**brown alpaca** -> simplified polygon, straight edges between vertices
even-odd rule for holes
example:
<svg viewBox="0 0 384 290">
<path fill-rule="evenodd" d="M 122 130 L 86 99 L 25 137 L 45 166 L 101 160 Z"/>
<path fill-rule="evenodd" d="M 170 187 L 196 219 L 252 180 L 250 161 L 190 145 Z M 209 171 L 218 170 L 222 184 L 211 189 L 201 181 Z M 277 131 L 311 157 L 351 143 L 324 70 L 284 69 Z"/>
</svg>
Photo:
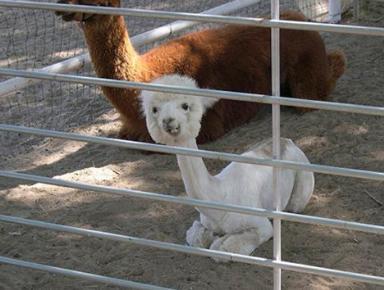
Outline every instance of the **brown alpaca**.
<svg viewBox="0 0 384 290">
<path fill-rule="evenodd" d="M 217 29 L 210 29 L 192 33 L 159 46 L 140 56 L 131 44 L 123 16 L 118 16 L 60 12 L 56 12 L 66 21 L 81 21 L 92 61 L 98 77 L 141 82 L 149 82 L 163 75 L 176 73 L 189 76 L 196 80 L 199 87 L 250 93 L 271 94 L 271 80 L 270 29 L 247 26 L 228 25 Z M 337 51 L 327 54 L 322 40 L 318 32 L 289 30 L 281 30 L 281 83 L 282 95 L 310 99 L 326 100 L 345 68 L 345 59 L 343 54 Z M 262 104 L 221 99 L 207 111 L 202 120 L 202 128 L 197 139 L 199 144 L 219 138 L 229 130 L 250 120 L 259 110 Z M 123 126 L 120 132 L 120 137 L 133 140 L 151 141 L 138 102 L 138 90 L 102 87 L 103 92 L 121 115 Z M 94 5 L 120 7 L 120 0 L 62 0 L 58 3 Z M 305 17 L 297 12 L 289 11 L 281 14 L 282 19 L 305 21 Z"/>
</svg>

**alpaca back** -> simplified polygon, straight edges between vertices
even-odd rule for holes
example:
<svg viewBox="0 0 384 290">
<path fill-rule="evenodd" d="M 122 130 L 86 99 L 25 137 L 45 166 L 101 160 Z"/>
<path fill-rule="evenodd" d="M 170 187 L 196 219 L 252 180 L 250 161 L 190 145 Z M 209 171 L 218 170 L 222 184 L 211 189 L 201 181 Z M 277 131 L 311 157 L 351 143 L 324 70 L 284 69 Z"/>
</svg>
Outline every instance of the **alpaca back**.
<svg viewBox="0 0 384 290">
<path fill-rule="evenodd" d="M 289 201 L 285 209 L 288 211 L 297 213 L 298 212 L 302 212 L 309 201 L 311 197 L 314 190 L 314 174 L 310 171 L 305 171 L 299 170 L 295 172 L 295 181 Z M 299 148 L 295 146 L 294 148 L 290 147 L 288 150 L 294 149 L 295 160 L 292 161 L 309 164 L 310 163 L 305 154 Z M 285 160 L 284 155 L 283 158 Z"/>
<path fill-rule="evenodd" d="M 274 209 L 275 207 L 272 179 L 273 175 L 273 168 L 269 166 L 232 162 L 220 174 L 216 176 L 221 182 L 221 190 L 226 197 L 226 201 L 234 204 L 257 207 L 257 208 Z M 291 169 L 283 169 L 280 171 L 279 194 L 282 208 L 285 208 L 289 203 L 295 184 L 296 171 Z M 250 150 L 241 155 L 245 157 L 263 159 L 272 159 L 272 139 L 267 139 L 257 144 Z M 282 138 L 281 143 L 282 159 L 292 161 L 302 161 L 301 151 L 297 152 L 299 150 L 291 140 Z"/>
<path fill-rule="evenodd" d="M 290 169 L 281 169 L 279 179 L 280 200 L 281 208 L 293 212 L 299 212 L 303 210 L 308 202 L 314 190 L 314 177 L 313 172 L 305 171 L 298 171 Z M 310 164 L 308 159 L 302 150 L 294 144 L 292 140 L 284 138 L 280 138 L 281 156 L 281 160 L 290 161 Z M 268 139 L 255 145 L 252 151 L 257 153 L 258 157 L 265 158 L 272 158 L 272 139 Z M 263 204 L 263 208 L 267 208 L 271 209 L 274 208 L 274 194 L 270 195 L 266 195 L 262 198 Z M 268 191 L 272 192 L 272 168 L 268 167 L 262 166 L 263 170 L 269 172 L 268 184 L 263 185 L 270 190 L 263 189 L 263 191 L 268 192 Z"/>
</svg>

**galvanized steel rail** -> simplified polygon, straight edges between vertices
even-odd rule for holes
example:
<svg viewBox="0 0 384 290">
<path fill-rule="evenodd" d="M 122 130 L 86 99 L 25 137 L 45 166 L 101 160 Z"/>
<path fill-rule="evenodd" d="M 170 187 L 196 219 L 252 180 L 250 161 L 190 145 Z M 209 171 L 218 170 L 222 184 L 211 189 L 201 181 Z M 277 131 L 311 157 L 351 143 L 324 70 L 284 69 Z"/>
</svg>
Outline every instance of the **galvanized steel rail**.
<svg viewBox="0 0 384 290">
<path fill-rule="evenodd" d="M 129 148 L 195 156 L 270 166 L 274 166 L 274 190 L 278 189 L 278 173 L 280 168 L 289 168 L 345 176 L 378 180 L 384 180 L 384 173 L 311 164 L 304 164 L 279 160 L 280 120 L 280 105 L 294 106 L 354 113 L 384 116 L 384 108 L 378 107 L 307 100 L 279 97 L 279 29 L 319 30 L 323 31 L 378 36 L 384 36 L 384 28 L 359 26 L 326 24 L 279 20 L 279 0 L 272 0 L 272 19 L 208 15 L 164 11 L 58 4 L 27 1 L 10 1 L 0 0 L 0 6 L 50 10 L 57 11 L 69 11 L 116 15 L 125 15 L 220 23 L 247 25 L 272 28 L 272 63 L 273 69 L 272 92 L 273 96 L 219 91 L 215 90 L 187 89 L 179 87 L 146 84 L 115 80 L 47 73 L 0 69 L 0 74 L 14 76 L 108 86 L 123 88 L 134 88 L 247 101 L 273 104 L 273 160 L 251 158 L 232 154 L 189 149 L 184 148 L 90 136 L 0 124 L 0 130 L 32 134 Z M 86 190 L 131 196 L 223 210 L 269 217 L 274 219 L 274 260 L 190 247 L 91 230 L 1 215 L 0 221 L 26 225 L 90 236 L 129 242 L 142 245 L 234 261 L 265 266 L 274 268 L 274 289 L 281 289 L 281 269 L 349 279 L 356 281 L 384 285 L 384 277 L 361 274 L 281 261 L 281 240 L 280 233 L 281 219 L 297 222 L 329 226 L 378 234 L 384 234 L 384 227 L 332 219 L 281 212 L 278 199 L 276 205 L 276 210 L 268 210 L 211 202 L 127 189 L 119 189 L 110 187 L 93 185 L 8 171 L 0 171 L 0 176 Z M 2 257 L 0 257 L 0 262 L 78 277 L 112 284 L 141 289 L 165 289 L 160 287 L 70 270 Z"/>
<path fill-rule="evenodd" d="M 102 137 L 71 133 L 42 129 L 4 124 L 0 124 L 0 131 L 5 131 L 23 133 L 70 140 L 116 146 L 124 148 L 143 150 L 164 153 L 176 154 L 200 157 L 228 161 L 233 161 L 243 163 L 255 164 L 289 169 L 309 171 L 326 174 L 350 177 L 374 180 L 380 181 L 384 181 L 384 173 L 380 172 L 345 168 L 323 165 L 311 164 L 282 160 L 265 159 L 243 156 L 236 154 L 203 150 L 192 149 L 181 147 L 156 144 Z"/>
<path fill-rule="evenodd" d="M 8 0 L 0 0 L 0 6 L 7 7 L 38 9 L 56 11 L 82 12 L 95 14 L 118 15 L 144 17 L 152 17 L 164 19 L 169 19 L 186 20 L 200 22 L 246 25 L 262 27 L 276 27 L 284 29 L 322 31 L 340 33 L 357 34 L 375 36 L 384 36 L 384 28 L 376 27 L 332 24 L 328 24 L 309 22 L 281 20 L 275 20 L 264 18 L 256 18 L 233 16 L 207 15 L 193 13 L 177 12 L 162 11 L 142 9 L 122 8 L 105 7 L 82 5 L 73 5 L 28 1 Z"/>
<path fill-rule="evenodd" d="M 97 185 L 65 180 L 56 178 L 51 178 L 16 172 L 0 170 L 0 177 L 3 177 L 47 184 L 70 188 L 119 195 L 129 197 L 135 197 L 147 199 L 174 203 L 192 206 L 209 208 L 214 209 L 234 212 L 271 218 L 278 218 L 293 222 L 297 222 L 309 224 L 334 227 L 345 230 L 352 230 L 375 234 L 384 235 L 384 226 L 373 225 L 341 220 L 305 215 L 266 209 L 243 206 L 210 201 L 206 201 L 184 197 L 173 196 L 169 195 L 142 191 L 130 189 L 122 189 L 114 187 Z"/>
<path fill-rule="evenodd" d="M 131 41 L 135 48 L 147 44 L 152 43 L 161 39 L 171 36 L 197 24 L 197 22 L 189 21 L 177 21 L 167 24 L 131 37 Z M 51 65 L 35 70 L 37 71 L 53 73 L 66 73 L 77 70 L 84 66 L 85 63 L 89 63 L 91 61 L 88 53 L 82 54 Z M 232 1 L 201 12 L 203 14 L 212 14 L 216 15 L 232 13 L 236 11 L 257 3 L 262 0 L 234 0 Z M 42 80 L 36 79 L 14 78 L 0 83 L 0 98 L 7 96 L 30 85 L 40 82 Z"/>
<path fill-rule="evenodd" d="M 63 275 L 76 278 L 80 278 L 101 283 L 118 286 L 126 288 L 140 289 L 147 290 L 171 290 L 171 288 L 167 288 L 141 283 L 131 281 L 123 279 L 119 279 L 100 275 L 63 268 L 57 267 L 16 259 L 0 256 L 0 263 L 5 264 L 26 268 L 43 271 L 51 273 Z M 7 221 L 6 219 L 1 221 Z"/>
<path fill-rule="evenodd" d="M 56 224 L 4 215 L 0 215 L 0 221 L 25 225 L 47 229 L 81 235 L 89 237 L 94 237 L 107 239 L 115 241 L 128 242 L 133 244 L 152 247 L 165 250 L 171 250 L 183 253 L 203 256 L 212 257 L 226 261 L 240 262 L 244 263 L 269 267 L 278 267 L 282 269 L 300 272 L 341 278 L 361 282 L 371 283 L 380 285 L 384 285 L 384 277 L 378 277 L 370 275 L 338 270 L 281 261 L 277 261 L 265 258 L 218 251 L 209 249 L 186 246 L 172 243 L 146 239 L 100 231 L 80 228 L 64 225 Z"/>
<path fill-rule="evenodd" d="M 265 104 L 278 104 L 286 106 L 290 106 L 325 110 L 369 115 L 384 116 L 384 107 L 352 104 L 302 99 L 286 97 L 281 97 L 258 94 L 245 93 L 207 89 L 196 89 L 176 86 L 152 84 L 120 80 L 83 76 L 41 72 L 22 70 L 0 68 L 0 75 L 21 77 L 64 82 L 77 83 L 92 85 L 96 85 L 119 88 L 133 88 L 152 91 L 158 91 L 181 94 L 192 95 L 252 102 L 257 102 Z"/>
<path fill-rule="evenodd" d="M 271 30 L 271 57 L 272 95 L 276 97 L 280 97 L 280 29 L 274 26 Z M 281 159 L 280 136 L 281 138 L 280 121 L 280 104 L 273 103 L 272 106 L 272 157 L 275 161 Z M 273 257 L 274 261 L 279 262 L 281 261 L 281 218 L 273 218 Z M 279 194 L 280 190 L 280 167 L 273 167 L 272 176 L 272 185 L 274 205 L 274 209 L 277 211 L 281 211 L 281 199 Z M 281 268 L 278 266 L 273 268 L 273 290 L 280 290 L 282 285 Z M 279 6 L 279 0 L 271 0 L 271 20 L 279 20 L 280 15 Z"/>
</svg>

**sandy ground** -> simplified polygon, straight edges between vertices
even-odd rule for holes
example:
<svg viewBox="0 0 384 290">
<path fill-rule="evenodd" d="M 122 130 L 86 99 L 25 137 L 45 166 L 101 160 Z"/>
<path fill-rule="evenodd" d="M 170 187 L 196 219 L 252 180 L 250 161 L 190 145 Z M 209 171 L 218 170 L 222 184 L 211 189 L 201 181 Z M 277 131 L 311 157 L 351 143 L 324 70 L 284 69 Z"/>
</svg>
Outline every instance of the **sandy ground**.
<svg viewBox="0 0 384 290">
<path fill-rule="evenodd" d="M 272 289 L 272 269 L 236 263 L 220 264 L 208 258 L 189 255 L 97 239 L 4 223 L 0 223 L 0 255 L 15 258 L 179 289 Z M 2 178 L 0 182 L 0 212 L 4 214 L 182 244 L 185 244 L 185 232 L 197 216 L 197 212 L 191 207 L 37 184 L 33 184 Z M 146 154 L 148 153 L 105 146 L 0 132 L 0 169 L 21 171 L 26 173 L 110 186 L 165 193 L 176 196 L 186 195 L 174 155 Z M 378 117 L 322 111 L 299 114 L 289 108 L 284 108 L 281 117 L 282 136 L 292 138 L 305 152 L 312 163 L 380 171 L 384 169 L 384 122 Z M 1 105 L 0 123 L 31 125 L 93 135 L 115 137 L 119 124 L 117 114 L 95 88 L 46 83 L 0 101 Z M 384 276 L 384 238 L 376 235 L 287 222 L 283 222 L 283 235 L 282 255 L 284 260 L 344 270 Z M 340 80 L 332 96 L 334 101 L 380 106 L 384 104 L 384 38 L 336 34 L 323 34 L 328 48 L 342 48 L 348 59 L 348 70 Z M 384 225 L 384 206 L 383 183 L 350 178 L 316 174 L 316 186 L 314 194 L 304 214 L 341 219 L 380 225 Z M 118 289 L 114 287 L 5 265 L 0 265 L 0 289 Z M 210 150 L 240 153 L 259 141 L 271 135 L 271 114 L 267 110 L 249 123 L 231 132 L 219 140 L 201 147 Z M 283 289 L 384 289 L 379 287 L 337 279 L 283 271 Z M 384 5 L 377 4 L 357 23 L 384 27 Z M 79 40 L 62 44 L 59 48 L 80 49 L 81 35 L 75 29 L 55 22 L 58 30 Z M 272 258 L 272 239 L 255 251 L 254 256 Z M 218 161 L 205 160 L 212 173 L 218 172 L 226 164 Z M 28 67 L 31 63 L 16 61 L 18 68 Z M 16 11 L 2 11 L 2 16 L 10 15 Z M 19 47 L 15 41 L 11 49 Z"/>
</svg>

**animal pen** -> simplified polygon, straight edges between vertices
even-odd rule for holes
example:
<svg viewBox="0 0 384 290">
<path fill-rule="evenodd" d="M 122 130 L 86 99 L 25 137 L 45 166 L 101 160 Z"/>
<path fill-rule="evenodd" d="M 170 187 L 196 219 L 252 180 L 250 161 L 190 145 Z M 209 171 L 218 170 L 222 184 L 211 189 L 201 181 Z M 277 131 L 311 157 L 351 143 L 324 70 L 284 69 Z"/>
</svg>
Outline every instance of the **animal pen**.
<svg viewBox="0 0 384 290">
<path fill-rule="evenodd" d="M 87 287 L 91 285 L 67 280 L 52 284 L 60 276 L 38 278 L 37 273 L 31 282 L 28 276 L 12 283 L 22 270 L 10 266 L 23 267 L 117 286 L 144 289 L 164 289 L 168 287 L 199 289 L 265 289 L 270 284 L 275 289 L 308 289 L 321 284 L 335 289 L 346 285 L 358 289 L 384 286 L 383 198 L 369 192 L 382 187 L 384 154 L 379 146 L 370 152 L 356 150 L 364 140 L 375 140 L 382 145 L 384 128 L 379 126 L 384 110 L 381 99 L 383 90 L 382 66 L 374 69 L 370 78 L 376 75 L 376 93 L 370 94 L 371 82 L 362 93 L 372 97 L 365 106 L 339 95 L 335 103 L 280 97 L 279 29 L 317 30 L 326 33 L 326 40 L 335 35 L 363 36 L 365 40 L 384 39 L 383 19 L 362 25 L 336 24 L 279 20 L 279 10 L 287 8 L 298 9 L 298 1 L 281 1 L 239 0 L 227 3 L 223 1 L 193 1 L 196 5 L 171 1 L 129 1 L 129 7 L 115 8 L 58 4 L 39 1 L 0 1 L 1 30 L 8 31 L 0 35 L 2 50 L 0 65 L 1 140 L 3 144 L 1 151 L 1 231 L 2 241 L 0 287 L 22 288 L 24 283 L 40 283 L 38 288 Z M 56 23 L 52 11 L 72 11 L 129 16 L 139 20 L 129 22 L 133 45 L 145 50 L 156 41 L 179 34 L 199 23 L 252 25 L 272 28 L 272 96 L 244 93 L 154 85 L 94 77 L 81 35 L 73 25 Z M 264 129 L 241 128 L 225 141 L 235 143 L 233 148 L 222 141 L 202 151 L 102 137 L 114 130 L 108 123 L 116 124 L 116 117 L 102 97 L 96 85 L 120 88 L 133 88 L 264 103 L 272 105 L 272 116 L 264 121 L 258 120 L 250 124 Z M 225 162 L 233 161 L 274 167 L 274 188 L 279 187 L 278 168 L 309 170 L 329 177 L 320 178 L 316 200 L 309 208 L 309 214 L 296 214 L 280 211 L 279 202 L 276 195 L 276 211 L 198 200 L 177 196 L 182 188 L 167 183 L 179 180 L 174 173 L 171 156 L 162 154 L 158 159 L 133 150 L 197 156 Z M 179 217 L 188 219 L 196 206 L 266 217 L 274 220 L 273 253 L 267 249 L 271 242 L 259 249 L 264 255 L 247 256 L 182 245 L 185 229 Z M 329 152 L 318 150 L 310 165 L 279 160 L 280 135 L 299 139 L 303 121 L 299 121 L 296 113 L 280 110 L 281 106 L 311 108 L 319 111 L 307 113 L 302 117 L 313 127 L 324 121 L 328 131 L 312 128 L 319 135 L 302 138 L 301 145 L 329 148 Z M 238 149 L 249 145 L 239 136 L 256 133 L 268 137 L 272 128 L 273 158 L 268 160 L 249 158 L 236 154 Z M 328 133 L 343 134 L 343 144 L 334 148 L 353 146 L 343 156 L 344 164 L 324 165 L 323 155 L 330 164 L 339 152 L 326 143 L 334 137 Z M 324 246 L 314 257 L 324 256 L 326 267 L 311 264 L 311 246 L 306 243 L 307 238 L 310 244 Z M 336 253 L 339 240 L 348 244 L 343 251 L 363 253 L 354 260 Z M 341 121 L 363 119 L 362 123 L 331 123 L 338 117 L 329 113 L 340 112 L 354 117 Z M 89 221 L 83 221 L 80 213 L 99 197 L 89 192 L 96 192 L 101 200 L 89 215 Z M 244 263 L 249 265 L 217 264 L 211 260 L 190 256 L 188 254 Z M 39 256 L 40 263 L 34 261 L 35 243 L 42 246 L 49 241 L 49 246 Z M 367 65 L 383 64 L 382 42 L 379 41 L 376 58 Z M 364 77 L 360 67 L 344 82 L 355 83 Z M 118 269 L 106 272 L 122 277 L 129 276 L 133 279 L 112 278 L 110 274 L 92 274 L 101 271 L 95 266 Z M 364 169 L 356 169 L 354 155 L 361 153 L 365 158 Z M 61 233 L 56 236 L 50 233 L 43 237 L 28 227 L 46 229 Z M 89 172 L 85 182 L 77 176 L 76 165 Z M 335 197 L 351 200 L 351 210 L 339 204 Z M 301 272 L 327 278 L 317 280 L 308 276 L 298 282 Z M 116 162 L 123 165 L 107 167 L 112 154 L 118 155 Z M 41 192 L 49 196 L 59 194 L 56 204 L 51 204 Z M 141 21 L 151 20 L 152 30 L 145 31 Z M 91 252 L 80 244 L 86 239 L 91 239 Z M 318 216 L 316 201 L 324 206 L 323 217 Z M 71 156 L 73 165 L 65 167 L 62 159 Z M 73 270 L 73 263 L 82 269 L 81 263 L 87 263 L 87 270 Z M 63 262 L 66 267 L 53 266 L 51 260 Z M 124 177 L 133 181 L 112 186 Z M 16 239 L 21 250 L 15 251 L 11 243 Z M 309 228 L 321 225 L 320 235 Z M 360 260 L 372 255 L 369 266 Z M 126 243 L 137 245 L 133 249 L 118 245 Z M 90 258 L 98 250 L 101 256 L 94 260 Z M 232 273 L 239 281 L 227 281 Z M 356 196 L 343 193 L 357 189 Z M 258 18 L 271 12 L 271 19 Z M 213 170 L 222 163 L 213 163 L 209 165 Z M 164 176 L 155 176 L 165 166 Z M 289 248 L 284 248 L 285 238 L 290 241 Z M 22 139 L 24 135 L 41 136 L 27 139 Z M 144 177 L 135 175 L 135 170 L 143 172 Z M 142 221 L 139 228 L 135 226 L 135 219 Z M 157 231 L 154 223 L 164 222 Z M 340 265 L 346 270 L 336 270 L 334 265 Z M 289 277 L 289 272 L 299 272 L 297 276 Z M 233 153 L 211 151 L 216 148 Z M 171 194 L 153 193 L 157 189 Z M 152 203 L 146 208 L 142 199 Z M 274 273 L 264 272 L 263 268 L 272 269 Z M 101 159 L 89 162 L 97 154 Z M 79 191 L 88 193 L 79 199 Z M 360 183 L 350 185 L 349 179 Z M 131 165 L 124 163 L 129 156 Z M 134 234 L 126 236 L 125 229 Z M 178 21 L 167 24 L 170 18 Z M 60 192 L 57 187 L 70 190 Z M 263 266 L 251 270 L 252 265 Z M 38 23 L 33 30 L 31 22 Z M 53 155 L 56 146 L 61 149 Z M 22 243 L 23 237 L 31 241 Z M 107 209 L 106 204 L 116 205 Z M 384 9 L 379 3 L 376 9 Z M 46 52 L 50 44 L 54 48 Z M 327 245 L 335 237 L 337 241 Z M 69 113 L 62 107 L 68 106 Z M 8 209 L 14 203 L 14 210 Z M 96 215 L 100 209 L 101 218 Z"/>
</svg>

